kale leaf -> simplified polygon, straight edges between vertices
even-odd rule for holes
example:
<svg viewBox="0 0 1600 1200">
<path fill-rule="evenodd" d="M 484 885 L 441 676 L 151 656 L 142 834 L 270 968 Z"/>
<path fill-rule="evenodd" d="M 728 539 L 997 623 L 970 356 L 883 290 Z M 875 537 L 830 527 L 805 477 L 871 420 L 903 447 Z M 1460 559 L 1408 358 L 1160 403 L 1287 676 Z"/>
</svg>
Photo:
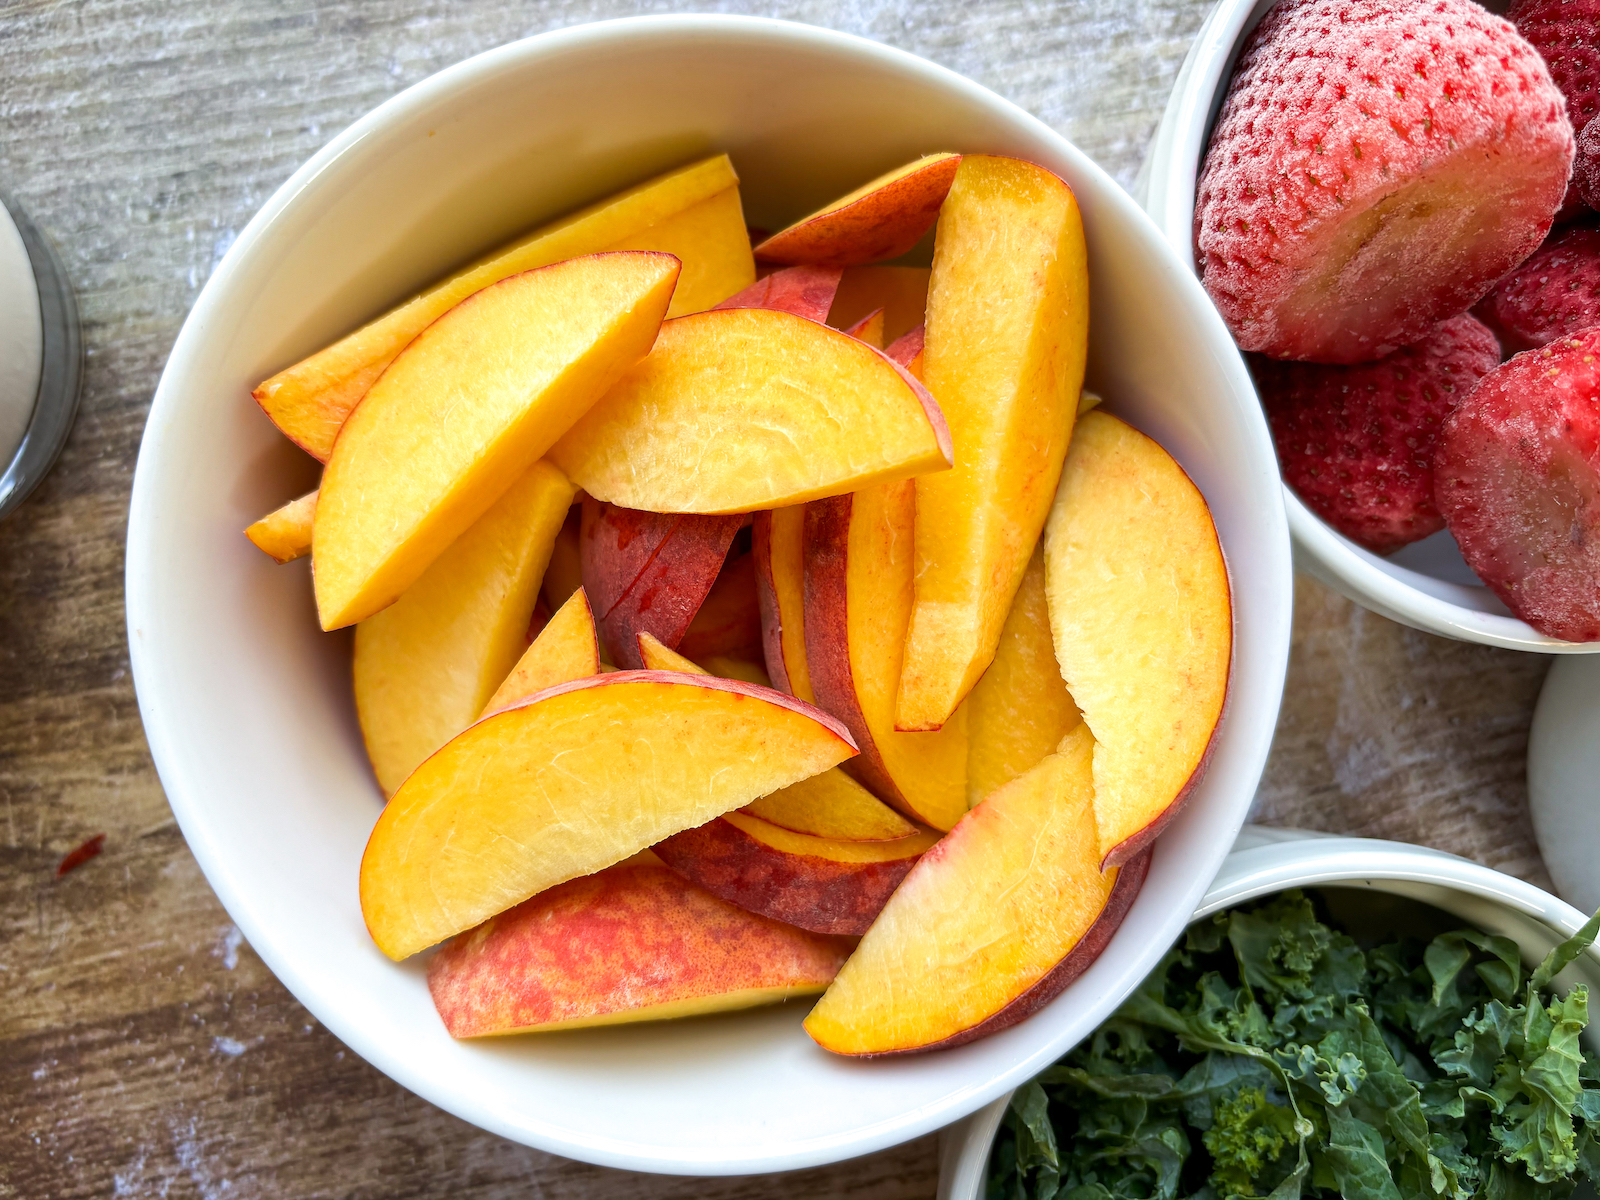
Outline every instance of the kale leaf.
<svg viewBox="0 0 1600 1200">
<path fill-rule="evenodd" d="M 987 1200 L 1323 1200 L 1560 1200 L 1582 1179 L 1600 1185 L 1600 1065 L 1579 1043 L 1588 1018 L 1586 989 L 1574 985 L 1562 999 L 1549 994 L 1553 979 L 1595 940 L 1600 914 L 1529 974 L 1512 940 L 1469 930 L 1365 949 L 1321 918 L 1310 898 L 1294 890 L 1197 922 L 1110 1020 L 1067 1057 L 1016 1092 L 991 1157 Z"/>
</svg>

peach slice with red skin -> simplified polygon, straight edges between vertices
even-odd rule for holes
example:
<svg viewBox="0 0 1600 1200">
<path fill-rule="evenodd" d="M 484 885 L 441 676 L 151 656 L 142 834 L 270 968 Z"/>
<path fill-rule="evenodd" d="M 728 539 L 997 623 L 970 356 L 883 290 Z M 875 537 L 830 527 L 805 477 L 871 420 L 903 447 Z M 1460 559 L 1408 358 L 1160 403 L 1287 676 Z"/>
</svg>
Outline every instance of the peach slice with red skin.
<svg viewBox="0 0 1600 1200">
<path fill-rule="evenodd" d="M 251 524 L 244 531 L 251 542 L 281 565 L 309 554 L 311 550 L 314 513 L 318 493 L 314 491 L 287 503 Z"/>
<path fill-rule="evenodd" d="M 659 843 L 654 849 L 666 864 L 715 895 L 748 910 L 817 933 L 858 935 L 864 932 L 920 856 L 936 844 L 940 835 L 925 829 L 895 840 L 856 841 L 822 838 L 793 832 L 742 812 L 734 812 L 698 827 L 681 832 Z"/>
<path fill-rule="evenodd" d="M 1148 845 L 1177 811 L 1203 773 L 1226 702 L 1232 651 L 1232 608 L 1227 569 L 1207 503 L 1180 466 L 1157 443 L 1116 418 L 1095 409 L 1081 417 L 1046 530 L 1044 543 L 1047 596 L 1055 650 L 1063 677 L 1096 741 L 1093 766 L 1095 806 L 1102 857 L 1107 864 L 1125 862 Z"/>
<path fill-rule="evenodd" d="M 687 657 L 700 662 L 714 658 L 759 659 L 762 653 L 762 630 L 754 559 L 748 552 L 730 554 L 676 648 Z"/>
<path fill-rule="evenodd" d="M 789 312 L 819 322 L 825 322 L 839 286 L 842 272 L 839 268 L 796 266 L 773 272 L 761 278 L 742 291 L 716 305 L 715 309 L 758 308 Z"/>
<path fill-rule="evenodd" d="M 952 1047 L 1004 1029 L 1043 1007 L 1094 961 L 1126 914 L 1143 881 L 1147 858 L 1102 872 L 1092 776 L 1093 737 L 1082 725 L 1064 738 L 1059 750 L 988 797 L 920 860 L 892 896 L 832 986 L 805 1021 L 806 1030 L 825 1050 L 866 1058 Z"/>
<path fill-rule="evenodd" d="M 838 768 L 832 768 L 752 802 L 739 811 L 793 832 L 844 841 L 886 841 L 910 837 L 919 829 L 889 808 Z M 647 669 L 661 671 L 680 671 L 691 674 L 723 674 L 711 667 L 712 659 L 704 667 L 659 643 L 649 632 L 638 636 L 639 653 Z"/>
<path fill-rule="evenodd" d="M 1038 165 L 1011 158 L 968 154 L 963 159 L 940 213 L 929 292 L 921 378 L 946 410 L 960 455 L 953 471 L 918 478 L 916 508 L 916 593 L 896 707 L 896 727 L 905 730 L 937 729 L 967 694 L 992 660 L 1003 624 L 1050 509 L 1073 427 L 1086 362 L 1089 294 L 1086 245 L 1076 196 L 1066 182 Z"/>
<path fill-rule="evenodd" d="M 575 259 L 510 277 L 475 294 L 433 323 L 396 357 L 341 428 L 318 492 L 312 555 L 315 599 L 324 630 L 361 621 L 394 601 L 650 349 L 679 275 L 678 259 L 658 254 L 614 253 Z"/>
<path fill-rule="evenodd" d="M 842 332 L 787 312 L 750 308 L 709 311 L 664 323 L 651 353 L 632 368 L 553 448 L 550 458 L 592 497 L 638 509 L 664 513 L 749 513 L 851 491 L 881 480 L 907 478 L 946 469 L 954 452 L 938 406 L 925 388 L 883 353 Z"/>
<path fill-rule="evenodd" d="M 548 621 L 484 707 L 483 716 L 547 689 L 572 680 L 598 675 L 600 670 L 596 629 L 585 592 L 579 587 Z"/>
<path fill-rule="evenodd" d="M 907 733 L 895 729 L 894 707 L 914 589 L 913 534 L 916 506 L 913 482 L 901 481 L 806 504 L 804 519 L 804 634 L 810 683 L 819 704 L 850 727 L 861 753 L 849 770 L 881 799 L 913 818 L 938 829 L 950 829 L 967 810 L 966 773 L 968 738 L 965 707 L 958 710 L 940 731 Z"/>
<path fill-rule="evenodd" d="M 586 499 L 581 539 L 584 588 L 607 599 L 598 619 L 602 642 L 612 663 L 633 670 L 643 665 L 638 656 L 637 639 L 640 632 L 650 632 L 669 648 L 680 644 L 715 585 L 743 519 L 739 516 L 711 516 L 636 512 Z"/>
<path fill-rule="evenodd" d="M 756 514 L 752 530 L 752 556 L 756 569 L 764 654 L 768 674 L 778 688 L 809 702 L 814 702 L 807 665 L 804 632 L 804 505 L 797 505 Z"/>
<path fill-rule="evenodd" d="M 360 865 L 360 900 L 368 928 L 383 953 L 400 960 L 558 884 L 606 868 L 666 838 L 838 764 L 856 752 L 845 728 L 825 713 L 781 693 L 726 679 L 663 672 L 625 671 L 560 684 L 477 721 L 418 767 L 383 808 Z"/>
<path fill-rule="evenodd" d="M 770 262 L 848 267 L 891 259 L 911 250 L 934 223 L 962 160 L 955 154 L 933 154 L 887 172 L 761 242 L 755 249 L 756 258 Z"/>
<path fill-rule="evenodd" d="M 755 272 L 743 224 L 737 177 L 724 154 L 661 175 L 534 231 L 451 276 L 343 338 L 259 384 L 251 394 L 279 430 L 317 460 L 327 462 L 343 422 L 390 363 L 424 329 L 466 298 L 512 275 L 580 256 L 607 251 L 659 251 L 677 256 L 685 265 L 667 314 L 673 316 L 704 309 L 749 284 Z"/>
<path fill-rule="evenodd" d="M 811 934 L 749 912 L 701 890 L 647 852 L 595 874 L 559 885 L 458 936 L 429 962 L 427 986 L 450 1035 L 457 1038 L 574 1029 L 730 1011 L 821 992 L 850 953 L 849 941 Z"/>
<path fill-rule="evenodd" d="M 910 373 L 920 379 L 922 370 L 925 345 L 925 327 L 919 324 L 889 345 L 886 352 L 892 359 L 903 366 Z"/>
</svg>

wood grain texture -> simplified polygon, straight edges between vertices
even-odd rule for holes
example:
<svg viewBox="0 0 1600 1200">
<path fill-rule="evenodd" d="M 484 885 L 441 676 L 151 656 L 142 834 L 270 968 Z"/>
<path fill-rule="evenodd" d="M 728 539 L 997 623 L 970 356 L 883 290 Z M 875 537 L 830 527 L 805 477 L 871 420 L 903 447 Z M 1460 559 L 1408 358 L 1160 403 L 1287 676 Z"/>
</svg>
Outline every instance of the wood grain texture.
<svg viewBox="0 0 1600 1200">
<path fill-rule="evenodd" d="M 733 1200 L 770 1194 L 886 1200 L 933 1195 L 935 1142 L 928 1138 L 857 1162 L 775 1178 L 698 1181 L 616 1173 L 540 1154 L 479 1132 L 407 1093 L 346 1051 L 303 1011 L 240 940 L 173 825 L 145 747 L 128 671 L 121 593 L 125 513 L 139 437 L 162 362 L 199 288 L 250 216 L 302 160 L 372 105 L 448 63 L 514 38 L 603 16 L 709 7 L 806 20 L 897 44 L 969 75 L 1036 113 L 1129 183 L 1206 0 L 1081 0 L 1047 7 L 1022 0 L 880 0 L 689 4 L 572 0 L 516 5 L 438 0 L 213 0 L 0 0 L 0 189 L 17 198 L 59 249 L 80 298 L 87 346 L 87 390 L 77 427 L 57 471 L 0 531 L 0 1102 L 0 1197 L 516 1197 Z M 1421 840 L 1544 882 L 1525 813 L 1522 751 L 1544 660 L 1445 642 L 1390 625 L 1301 580 L 1290 688 L 1260 803 L 1268 821 Z M 57 880 L 60 857 L 95 832 L 107 833 L 104 854 Z"/>
</svg>

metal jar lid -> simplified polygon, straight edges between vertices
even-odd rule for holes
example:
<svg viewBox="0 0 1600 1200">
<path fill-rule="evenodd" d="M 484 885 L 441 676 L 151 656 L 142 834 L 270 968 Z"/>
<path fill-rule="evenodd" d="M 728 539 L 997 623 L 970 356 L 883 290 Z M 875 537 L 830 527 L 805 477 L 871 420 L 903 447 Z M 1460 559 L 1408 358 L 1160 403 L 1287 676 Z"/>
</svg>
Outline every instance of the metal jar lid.
<svg viewBox="0 0 1600 1200">
<path fill-rule="evenodd" d="M 78 407 L 82 370 L 82 354 L 77 309 L 65 272 L 50 246 L 13 202 L 0 196 L 0 519 L 19 505 L 47 473 L 62 449 Z"/>
</svg>

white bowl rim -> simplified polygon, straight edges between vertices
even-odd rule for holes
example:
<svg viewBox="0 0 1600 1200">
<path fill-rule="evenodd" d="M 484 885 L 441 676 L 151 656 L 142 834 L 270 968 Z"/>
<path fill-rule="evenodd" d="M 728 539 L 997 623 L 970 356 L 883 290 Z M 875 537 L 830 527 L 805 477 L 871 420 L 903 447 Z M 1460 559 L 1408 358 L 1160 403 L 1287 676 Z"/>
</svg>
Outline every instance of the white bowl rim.
<svg viewBox="0 0 1600 1200">
<path fill-rule="evenodd" d="M 1577 932 L 1587 920 L 1583 912 L 1533 884 L 1445 851 L 1398 841 L 1330 835 L 1314 831 L 1248 825 L 1191 919 L 1191 923 L 1224 909 L 1283 890 L 1348 884 L 1370 886 L 1377 881 L 1439 886 L 1496 903 L 1546 926 L 1566 938 Z M 1009 1092 L 944 1132 L 938 1200 L 972 1200 L 979 1195 L 990 1149 L 1013 1093 Z M 1600 964 L 1599 942 L 1586 952 L 1592 963 Z"/>
<path fill-rule="evenodd" d="M 377 1044 L 352 1022 L 324 1020 L 326 988 L 321 981 L 295 968 L 267 926 L 255 918 L 255 905 L 218 867 L 224 851 L 198 814 L 205 801 L 186 779 L 182 750 L 168 727 L 164 711 L 140 683 L 153 673 L 141 631 L 150 602 L 147 578 L 154 536 L 155 472 L 146 448 L 163 438 L 168 379 L 205 334 L 223 280 L 284 210 L 340 157 L 384 127 L 518 63 L 613 37 L 657 29 L 702 29 L 709 33 L 782 32 L 782 36 L 884 62 L 1005 115 L 1054 145 L 1085 174 L 1097 177 L 1131 223 L 1150 222 L 1143 210 L 1118 194 L 1117 184 L 1070 142 L 1020 107 L 955 72 L 900 49 L 851 34 L 774 18 L 715 14 L 668 14 L 626 17 L 581 24 L 521 39 L 471 56 L 408 87 L 360 117 L 295 171 L 245 226 L 202 289 L 174 345 L 153 402 L 132 490 L 125 573 L 131 666 L 151 754 L 182 832 L 220 901 L 272 973 L 346 1045 L 409 1090 L 469 1122 L 511 1140 L 600 1165 L 671 1174 L 735 1174 L 805 1168 L 876 1151 L 931 1132 L 1014 1087 L 1032 1072 L 1026 1062 L 942 1105 L 932 1105 L 856 1134 L 804 1143 L 784 1155 L 706 1160 L 670 1158 L 620 1137 L 571 1138 L 565 1131 L 539 1131 L 441 1096 L 426 1073 L 409 1070 L 403 1057 Z M 1253 635 L 1260 657 L 1279 684 L 1259 729 L 1236 728 L 1233 736 L 1258 777 L 1267 756 L 1288 657 L 1291 604 L 1277 605 L 1278 628 L 1258 627 Z M 1287 524 L 1280 515 L 1273 521 L 1272 542 L 1281 544 L 1282 577 L 1252 580 L 1257 589 L 1290 595 Z M 1170 285 L 1198 290 L 1198 283 L 1174 264 Z M 1152 225 L 1148 226 L 1152 246 L 1166 245 Z M 1237 819 L 1242 824 L 1247 806 L 1240 804 Z"/>
<path fill-rule="evenodd" d="M 1518 618 L 1502 613 L 1486 612 L 1433 593 L 1467 592 L 1465 585 L 1447 583 L 1386 561 L 1341 535 L 1308 508 L 1291 487 L 1284 485 L 1284 501 L 1298 566 L 1359 604 L 1411 627 L 1459 640 L 1523 651 L 1553 654 L 1600 654 L 1600 642 L 1575 643 L 1545 636 Z M 1199 164 L 1215 111 L 1242 42 L 1264 0 L 1220 0 L 1207 15 L 1187 55 L 1149 149 L 1136 193 L 1183 264 L 1195 272 L 1192 225 Z"/>
</svg>

